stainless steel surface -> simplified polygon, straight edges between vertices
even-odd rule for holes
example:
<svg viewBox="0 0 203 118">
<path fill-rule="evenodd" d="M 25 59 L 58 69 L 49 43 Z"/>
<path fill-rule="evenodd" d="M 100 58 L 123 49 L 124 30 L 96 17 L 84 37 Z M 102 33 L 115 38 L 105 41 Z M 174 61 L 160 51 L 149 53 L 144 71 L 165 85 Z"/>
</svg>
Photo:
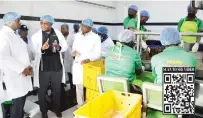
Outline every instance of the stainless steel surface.
<svg viewBox="0 0 203 118">
<path fill-rule="evenodd" d="M 201 80 L 196 80 L 195 83 L 195 105 L 203 107 L 203 81 Z"/>
<path fill-rule="evenodd" d="M 203 33 L 180 33 L 181 36 L 203 36 Z M 152 32 L 135 32 L 136 35 L 143 35 L 141 34 L 148 35 L 160 35 L 160 33 Z"/>
</svg>

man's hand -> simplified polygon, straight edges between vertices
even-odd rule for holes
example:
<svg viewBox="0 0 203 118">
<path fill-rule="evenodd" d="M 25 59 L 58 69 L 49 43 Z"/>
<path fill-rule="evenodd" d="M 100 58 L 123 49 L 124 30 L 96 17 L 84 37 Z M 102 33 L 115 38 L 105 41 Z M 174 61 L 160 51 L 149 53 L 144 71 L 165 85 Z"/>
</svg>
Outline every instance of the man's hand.
<svg viewBox="0 0 203 118">
<path fill-rule="evenodd" d="M 52 46 L 55 47 L 56 50 L 59 51 L 61 47 L 59 44 L 54 45 Z"/>
<path fill-rule="evenodd" d="M 28 66 L 29 71 L 32 72 L 33 72 L 33 68 L 30 66 Z"/>
<path fill-rule="evenodd" d="M 27 69 L 26 67 L 22 73 L 23 76 L 28 76 L 32 75 L 33 68 L 30 66 L 27 67 Z"/>
<path fill-rule="evenodd" d="M 90 59 L 86 59 L 82 61 L 81 60 L 81 64 L 85 64 L 90 62 Z"/>
<path fill-rule="evenodd" d="M 80 54 L 75 50 L 74 52 L 73 50 L 72 56 L 74 56 L 74 57 Z"/>
<path fill-rule="evenodd" d="M 42 51 L 48 49 L 49 47 L 48 41 L 46 41 L 43 45 L 41 49 Z"/>
</svg>

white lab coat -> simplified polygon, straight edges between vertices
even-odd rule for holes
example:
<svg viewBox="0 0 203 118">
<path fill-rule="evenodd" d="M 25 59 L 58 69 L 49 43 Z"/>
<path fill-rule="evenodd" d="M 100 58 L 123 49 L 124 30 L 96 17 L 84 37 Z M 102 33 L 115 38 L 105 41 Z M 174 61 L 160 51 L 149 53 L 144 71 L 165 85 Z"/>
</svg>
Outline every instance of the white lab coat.
<svg viewBox="0 0 203 118">
<path fill-rule="evenodd" d="M 34 58 L 34 60 L 32 61 L 34 73 L 34 85 L 35 87 L 39 87 L 39 69 L 41 58 L 42 52 L 41 54 L 42 40 L 42 30 L 37 31 L 31 38 L 30 43 L 30 48 L 33 54 Z M 63 69 L 62 83 L 65 83 L 66 82 L 65 77 L 64 65 L 63 63 L 62 52 L 66 51 L 68 47 L 67 43 L 64 37 L 60 31 L 56 29 L 54 29 L 55 32 L 57 36 L 59 41 L 59 45 L 61 46 L 60 56 L 61 62 Z"/>
<path fill-rule="evenodd" d="M 0 32 L 0 65 L 3 67 L 1 67 L 4 73 L 3 80 L 5 84 L 7 89 L 6 94 L 7 92 L 7 97 L 9 100 L 17 98 L 24 96 L 30 91 L 32 90 L 32 87 L 31 76 L 24 77 L 21 73 L 22 73 L 24 69 L 31 65 L 30 63 L 29 56 L 26 45 L 26 43 L 16 35 L 12 29 L 6 26 L 4 26 Z"/>
<path fill-rule="evenodd" d="M 105 57 L 108 52 L 110 48 L 114 47 L 114 44 L 111 38 L 110 37 L 108 38 L 103 42 L 102 42 L 101 46 L 102 50 L 102 56 Z"/>
<path fill-rule="evenodd" d="M 73 84 L 83 84 L 83 67 L 80 62 L 86 59 L 90 59 L 90 61 L 94 61 L 98 59 L 100 59 L 101 55 L 101 40 L 99 36 L 91 31 L 90 32 L 84 35 L 80 32 L 75 35 L 75 37 L 73 45 L 73 50 L 71 51 L 77 51 L 80 55 L 81 56 L 76 56 L 74 61 L 73 64 L 72 72 L 73 74 Z"/>
<path fill-rule="evenodd" d="M 73 73 L 72 72 L 73 59 L 72 52 L 72 47 L 74 39 L 75 34 L 73 34 L 69 35 L 67 38 L 66 36 L 67 45 L 68 43 L 68 48 L 65 52 L 64 58 L 64 62 L 65 72 Z"/>
</svg>

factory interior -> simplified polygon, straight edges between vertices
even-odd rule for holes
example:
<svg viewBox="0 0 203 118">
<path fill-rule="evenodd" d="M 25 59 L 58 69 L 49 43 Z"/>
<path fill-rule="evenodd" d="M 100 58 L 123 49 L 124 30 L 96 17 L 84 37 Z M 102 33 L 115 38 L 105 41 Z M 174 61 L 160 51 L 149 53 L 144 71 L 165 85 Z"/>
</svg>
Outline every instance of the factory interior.
<svg viewBox="0 0 203 118">
<path fill-rule="evenodd" d="M 0 118 L 203 118 L 203 0 L 154 0 L 114 1 L 106 0 L 102 1 L 92 0 L 58 0 L 46 1 L 31 0 L 15 1 L 0 0 L 0 101 L 1 105 L 0 110 Z"/>
</svg>

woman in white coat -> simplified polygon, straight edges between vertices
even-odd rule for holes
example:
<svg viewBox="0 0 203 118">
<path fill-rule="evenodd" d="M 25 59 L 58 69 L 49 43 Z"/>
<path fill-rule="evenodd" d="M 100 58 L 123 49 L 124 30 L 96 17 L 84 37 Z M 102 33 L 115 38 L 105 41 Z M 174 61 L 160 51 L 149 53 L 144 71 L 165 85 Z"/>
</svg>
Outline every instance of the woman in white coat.
<svg viewBox="0 0 203 118">
<path fill-rule="evenodd" d="M 73 60 L 72 51 L 73 39 L 74 38 L 69 35 L 69 26 L 66 24 L 62 24 L 61 27 L 61 32 L 65 38 L 67 42 L 68 46 L 68 49 L 65 51 L 64 56 L 64 64 L 66 75 L 66 81 L 70 80 L 69 81 L 71 89 L 75 86 L 73 86 L 72 77 L 72 70 Z"/>
<path fill-rule="evenodd" d="M 34 86 L 40 87 L 39 88 L 38 94 L 39 92 L 39 101 L 40 109 L 42 113 L 42 117 L 44 118 L 48 118 L 47 113 L 48 111 L 45 97 L 47 94 L 47 92 L 49 85 L 51 86 L 53 95 L 54 111 L 57 117 L 62 117 L 62 115 L 60 111 L 60 106 L 61 86 L 61 82 L 65 83 L 65 74 L 62 55 L 62 52 L 64 52 L 67 50 L 68 46 L 64 37 L 60 31 L 52 28 L 52 24 L 55 22 L 53 17 L 48 15 L 47 15 L 40 17 L 40 21 L 41 29 L 32 36 L 30 41 L 31 45 L 30 49 L 31 49 L 34 55 Z"/>
<path fill-rule="evenodd" d="M 101 45 L 102 57 L 105 57 L 110 48 L 114 47 L 114 44 L 112 40 L 108 35 L 108 29 L 104 26 L 102 26 L 98 28 L 97 33 L 100 37 L 101 38 L 101 42 L 102 44 Z"/>
<path fill-rule="evenodd" d="M 25 97 L 28 92 L 32 90 L 32 84 L 31 79 L 32 69 L 26 44 L 20 37 L 15 34 L 15 31 L 19 28 L 20 24 L 20 15 L 14 12 L 9 12 L 4 15 L 3 20 L 5 25 L 0 31 L 0 66 L 4 73 L 3 78 L 4 83 L 6 88 L 7 100 L 12 100 L 12 104 L 10 108 L 10 118 L 23 118 L 24 115 L 23 110 L 25 102 L 26 97 Z M 0 96 L 3 95 L 1 92 Z"/>
</svg>

